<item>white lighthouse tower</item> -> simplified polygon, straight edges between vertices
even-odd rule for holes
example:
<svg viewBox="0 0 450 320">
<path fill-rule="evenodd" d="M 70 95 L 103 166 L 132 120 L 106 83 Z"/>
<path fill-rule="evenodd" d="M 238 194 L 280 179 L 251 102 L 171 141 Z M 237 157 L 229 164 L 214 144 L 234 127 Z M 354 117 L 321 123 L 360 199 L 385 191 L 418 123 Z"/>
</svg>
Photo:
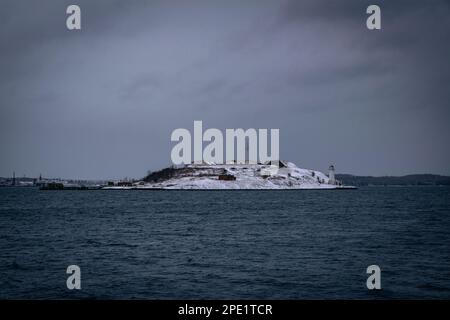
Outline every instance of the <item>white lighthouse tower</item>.
<svg viewBox="0 0 450 320">
<path fill-rule="evenodd" d="M 330 165 L 329 168 L 329 184 L 335 185 L 336 184 L 335 175 L 335 170 L 334 165 Z"/>
</svg>

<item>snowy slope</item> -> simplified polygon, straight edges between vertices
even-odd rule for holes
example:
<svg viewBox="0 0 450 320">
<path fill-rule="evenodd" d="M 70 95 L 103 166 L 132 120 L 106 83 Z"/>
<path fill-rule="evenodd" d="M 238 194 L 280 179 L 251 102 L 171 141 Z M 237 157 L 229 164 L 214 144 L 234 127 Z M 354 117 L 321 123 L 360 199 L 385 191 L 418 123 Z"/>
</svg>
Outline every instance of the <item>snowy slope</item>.
<svg viewBox="0 0 450 320">
<path fill-rule="evenodd" d="M 257 164 L 226 164 L 222 165 L 208 164 L 191 164 L 175 170 L 172 177 L 155 182 L 141 182 L 137 183 L 131 187 L 106 187 L 103 189 L 209 189 L 331 189 L 344 188 L 344 186 L 329 184 L 329 180 L 327 176 L 320 171 L 298 168 L 295 164 L 288 162 L 287 167 L 279 168 L 274 166 Z M 233 181 L 219 180 L 219 175 L 232 175 L 237 179 Z"/>
</svg>

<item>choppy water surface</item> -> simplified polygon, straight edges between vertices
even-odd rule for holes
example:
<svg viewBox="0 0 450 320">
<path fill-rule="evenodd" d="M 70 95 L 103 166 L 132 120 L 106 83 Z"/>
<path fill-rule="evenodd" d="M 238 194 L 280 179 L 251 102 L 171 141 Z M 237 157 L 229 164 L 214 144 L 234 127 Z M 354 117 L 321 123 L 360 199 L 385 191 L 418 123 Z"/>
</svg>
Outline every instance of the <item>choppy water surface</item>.
<svg viewBox="0 0 450 320">
<path fill-rule="evenodd" d="M 0 298 L 147 298 L 151 299 L 184 298 L 274 298 L 450 298 L 450 187 L 369 187 L 357 190 L 339 191 L 51 191 L 41 191 L 31 188 L 0 188 Z M 380 265 L 382 272 L 382 291 L 375 292 L 366 290 L 366 267 L 372 264 Z M 82 291 L 69 291 L 66 287 L 66 267 L 73 264 L 81 267 Z"/>
</svg>

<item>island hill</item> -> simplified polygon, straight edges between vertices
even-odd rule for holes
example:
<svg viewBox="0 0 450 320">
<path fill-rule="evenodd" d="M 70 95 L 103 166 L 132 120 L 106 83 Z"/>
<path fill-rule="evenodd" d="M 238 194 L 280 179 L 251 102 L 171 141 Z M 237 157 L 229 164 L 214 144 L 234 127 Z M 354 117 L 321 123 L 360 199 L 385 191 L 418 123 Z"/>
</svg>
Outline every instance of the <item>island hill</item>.
<svg viewBox="0 0 450 320">
<path fill-rule="evenodd" d="M 235 163 L 219 164 L 201 162 L 201 163 L 169 167 L 149 174 L 142 181 L 111 183 L 101 189 L 107 190 L 140 189 L 182 189 L 199 190 L 250 189 L 344 189 L 355 188 L 350 186 L 345 186 L 339 181 L 335 179 L 334 166 L 330 166 L 329 176 L 319 171 L 299 168 L 294 164 L 290 162 L 280 161 L 270 161 L 264 164 L 252 164 L 248 163 L 240 164 Z"/>
</svg>

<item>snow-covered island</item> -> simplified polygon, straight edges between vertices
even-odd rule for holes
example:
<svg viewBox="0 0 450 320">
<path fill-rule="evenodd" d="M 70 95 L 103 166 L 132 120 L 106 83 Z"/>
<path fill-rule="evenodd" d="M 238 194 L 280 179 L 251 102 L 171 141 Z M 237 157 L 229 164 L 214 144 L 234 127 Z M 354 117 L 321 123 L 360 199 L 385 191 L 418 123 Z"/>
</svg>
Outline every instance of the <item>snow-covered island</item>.
<svg viewBox="0 0 450 320">
<path fill-rule="evenodd" d="M 263 164 L 216 164 L 210 163 L 192 164 L 180 166 L 173 166 L 151 173 L 141 181 L 134 182 L 120 183 L 103 187 L 104 190 L 125 189 L 148 189 L 213 190 L 242 189 L 246 190 L 255 189 L 354 189 L 355 187 L 344 185 L 334 177 L 334 166 L 330 166 L 329 176 L 319 171 L 299 168 L 291 162 L 277 161 L 276 163 L 270 162 Z"/>
</svg>

